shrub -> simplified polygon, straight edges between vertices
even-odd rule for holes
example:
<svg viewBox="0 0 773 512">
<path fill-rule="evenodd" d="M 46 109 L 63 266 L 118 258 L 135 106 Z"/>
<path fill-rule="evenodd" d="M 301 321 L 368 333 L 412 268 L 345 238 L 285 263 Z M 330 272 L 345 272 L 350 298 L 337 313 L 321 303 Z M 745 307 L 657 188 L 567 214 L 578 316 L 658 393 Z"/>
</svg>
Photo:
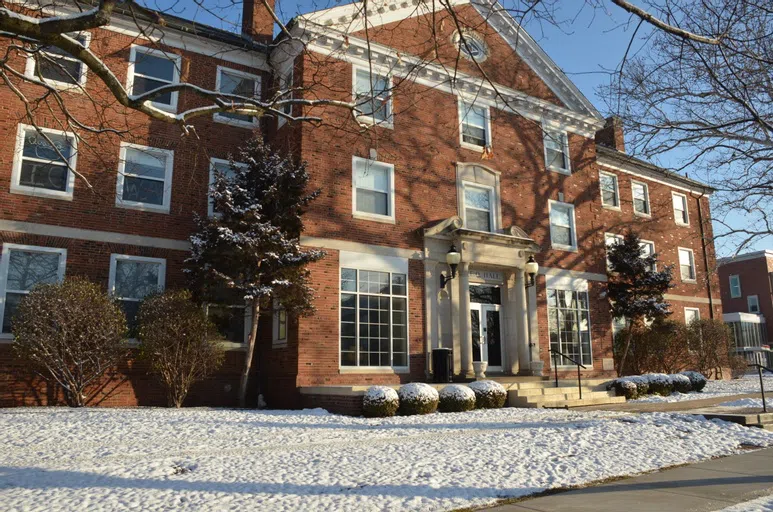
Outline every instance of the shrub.
<svg viewBox="0 0 773 512">
<path fill-rule="evenodd" d="M 647 377 L 649 381 L 649 394 L 657 394 L 663 396 L 670 396 L 674 390 L 674 386 L 670 377 L 665 374 L 654 373 L 652 374 L 647 374 L 643 377 Z"/>
<path fill-rule="evenodd" d="M 691 387 L 693 391 L 700 392 L 703 390 L 707 383 L 707 378 L 702 374 L 698 372 L 694 371 L 687 371 L 680 373 L 689 379 L 691 383 Z"/>
<path fill-rule="evenodd" d="M 151 372 L 158 375 L 166 387 L 168 406 L 181 407 L 191 385 L 211 374 L 222 364 L 224 353 L 221 343 L 222 339 L 214 325 L 209 321 L 203 308 L 192 301 L 190 291 L 168 291 L 163 293 L 149 296 L 141 304 L 138 314 L 138 333 L 141 357 L 149 361 Z"/>
<path fill-rule="evenodd" d="M 674 391 L 681 393 L 688 393 L 692 391 L 693 387 L 690 378 L 685 375 L 681 374 L 674 374 L 669 376 L 673 386 Z"/>
<path fill-rule="evenodd" d="M 363 397 L 363 412 L 365 417 L 389 417 L 394 416 L 398 409 L 399 405 L 399 398 L 397 393 L 393 388 L 382 386 L 370 386 Z"/>
<path fill-rule="evenodd" d="M 669 320 L 660 320 L 648 327 L 640 326 L 633 334 L 624 369 L 626 374 L 633 375 L 651 373 L 663 373 L 670 374 L 682 370 L 690 361 L 691 357 L 689 351 L 689 333 L 687 328 L 683 323 Z M 628 327 L 616 335 L 614 342 L 614 352 L 618 368 L 621 363 L 620 359 L 624 346 L 622 341 L 626 339 Z"/>
<path fill-rule="evenodd" d="M 636 383 L 627 378 L 614 379 L 607 388 L 615 390 L 617 396 L 623 396 L 629 400 L 634 399 L 639 397 L 638 387 Z"/>
<path fill-rule="evenodd" d="M 12 326 L 15 339 L 13 346 L 15 354 L 46 380 L 62 387 L 66 403 L 74 408 L 86 405 L 99 390 L 100 377 L 115 366 L 129 354 L 124 340 L 127 332 L 126 318 L 119 304 L 107 296 L 100 286 L 81 278 L 65 279 L 61 284 L 38 285 L 20 301 Z"/>
<path fill-rule="evenodd" d="M 474 392 L 476 400 L 476 407 L 480 409 L 495 408 L 501 408 L 505 405 L 507 398 L 507 392 L 498 382 L 487 380 L 471 382 L 469 386 Z"/>
<path fill-rule="evenodd" d="M 437 390 L 433 387 L 427 384 L 421 383 L 412 383 L 401 386 L 398 391 L 399 403 L 399 411 L 401 415 L 405 415 L 428 414 L 436 411 L 439 403 L 439 395 Z"/>
<path fill-rule="evenodd" d="M 442 412 L 462 412 L 471 410 L 475 408 L 476 400 L 475 392 L 467 386 L 455 384 L 451 384 L 442 388 L 439 393 L 439 410 Z"/>
<path fill-rule="evenodd" d="M 723 368 L 742 368 L 745 373 L 745 362 L 739 362 L 734 348 L 732 332 L 729 326 L 720 320 L 702 319 L 692 322 L 688 328 L 689 344 L 693 351 L 693 367 L 702 374 L 708 377 L 717 375 L 719 370 Z"/>
</svg>

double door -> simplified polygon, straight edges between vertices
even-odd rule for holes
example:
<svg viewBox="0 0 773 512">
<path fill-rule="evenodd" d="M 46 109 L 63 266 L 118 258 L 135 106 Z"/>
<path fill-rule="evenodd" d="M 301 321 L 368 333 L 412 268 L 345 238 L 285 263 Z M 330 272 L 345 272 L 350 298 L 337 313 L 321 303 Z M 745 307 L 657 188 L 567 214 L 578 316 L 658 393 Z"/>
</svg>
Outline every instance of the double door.
<svg viewBox="0 0 773 512">
<path fill-rule="evenodd" d="M 488 371 L 502 371 L 503 365 L 502 340 L 502 328 L 500 318 L 500 304 L 493 304 L 471 303 L 470 308 L 472 338 L 473 344 L 473 361 L 488 361 Z"/>
</svg>

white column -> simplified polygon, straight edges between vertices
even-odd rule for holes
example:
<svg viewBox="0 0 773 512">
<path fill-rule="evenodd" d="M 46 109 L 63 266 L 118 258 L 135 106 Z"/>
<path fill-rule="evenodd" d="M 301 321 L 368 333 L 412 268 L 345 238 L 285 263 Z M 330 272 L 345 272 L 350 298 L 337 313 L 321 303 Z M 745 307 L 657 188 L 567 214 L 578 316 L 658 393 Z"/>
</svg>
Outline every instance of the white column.
<svg viewBox="0 0 773 512">
<path fill-rule="evenodd" d="M 515 308 L 516 314 L 517 337 L 518 370 L 530 371 L 530 360 L 531 362 L 529 342 L 530 341 L 527 296 L 527 292 L 525 286 L 525 273 L 523 269 L 517 269 L 515 273 L 515 292 L 516 304 Z"/>
<path fill-rule="evenodd" d="M 535 275 L 535 285 L 530 287 L 528 290 L 528 316 L 529 338 L 531 343 L 532 343 L 530 352 L 531 354 L 531 361 L 540 361 L 539 352 L 539 325 L 537 308 L 536 287 L 536 280 L 540 277 Z"/>
<path fill-rule="evenodd" d="M 456 375 L 463 374 L 462 345 L 460 330 L 460 323 L 461 309 L 460 298 L 462 295 L 460 291 L 460 279 L 457 275 L 457 278 L 452 280 L 445 285 L 451 297 L 451 306 L 450 311 L 451 319 L 452 342 L 454 374 Z M 445 274 L 448 276 L 448 269 Z"/>
<path fill-rule="evenodd" d="M 470 324 L 469 276 L 469 263 L 463 261 L 459 266 L 459 274 L 458 278 L 459 290 L 459 315 L 457 318 L 459 327 L 462 356 L 462 372 L 465 376 L 470 377 L 474 376 L 473 364 L 473 357 L 472 336 Z"/>
<path fill-rule="evenodd" d="M 439 306 L 438 287 L 438 278 L 436 272 L 437 263 L 425 260 L 424 264 L 425 270 L 425 307 L 426 315 L 425 319 L 426 361 L 426 371 L 427 377 L 432 372 L 431 363 L 431 353 L 432 349 L 439 346 L 438 311 Z"/>
</svg>

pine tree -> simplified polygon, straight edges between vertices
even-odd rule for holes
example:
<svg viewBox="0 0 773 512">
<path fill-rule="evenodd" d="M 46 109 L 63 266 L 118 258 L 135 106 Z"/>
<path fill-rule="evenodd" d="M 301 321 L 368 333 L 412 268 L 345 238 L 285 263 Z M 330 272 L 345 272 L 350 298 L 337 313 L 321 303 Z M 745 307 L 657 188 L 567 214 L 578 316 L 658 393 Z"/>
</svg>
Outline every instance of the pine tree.
<svg viewBox="0 0 773 512">
<path fill-rule="evenodd" d="M 646 255 L 640 239 L 636 233 L 629 231 L 622 240 L 618 239 L 607 250 L 608 268 L 610 276 L 607 286 L 607 295 L 611 305 L 612 318 L 625 318 L 631 326 L 625 330 L 626 336 L 624 348 L 618 367 L 618 375 L 622 375 L 634 332 L 643 328 L 645 319 L 654 320 L 665 317 L 671 314 L 669 303 L 665 301 L 664 295 L 672 286 L 673 266 L 667 266 L 660 271 L 655 270 L 658 259 L 656 254 Z"/>
<path fill-rule="evenodd" d="M 239 405 L 245 407 L 248 380 L 257 338 L 259 314 L 279 304 L 289 314 L 299 316 L 313 312 L 313 291 L 309 285 L 309 272 L 306 265 L 325 256 L 322 251 L 302 249 L 298 240 L 304 227 L 301 218 L 307 205 L 319 195 L 319 191 L 307 192 L 308 176 L 305 163 L 295 163 L 289 158 L 274 152 L 257 134 L 231 159 L 229 172 L 216 172 L 210 191 L 210 196 L 216 213 L 212 216 L 196 218 L 197 230 L 190 238 L 192 249 L 191 255 L 186 261 L 186 271 L 191 286 L 201 300 L 222 301 L 224 295 L 244 304 L 251 309 L 251 320 L 246 357 L 239 388 Z M 234 165 L 234 160 L 247 165 Z"/>
</svg>

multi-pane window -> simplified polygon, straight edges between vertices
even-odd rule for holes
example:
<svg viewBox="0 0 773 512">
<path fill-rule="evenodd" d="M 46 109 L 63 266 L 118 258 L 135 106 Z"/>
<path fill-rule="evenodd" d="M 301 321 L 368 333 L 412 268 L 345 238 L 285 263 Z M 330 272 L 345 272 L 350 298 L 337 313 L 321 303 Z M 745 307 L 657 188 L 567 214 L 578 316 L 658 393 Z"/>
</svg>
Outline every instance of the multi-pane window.
<svg viewBox="0 0 773 512">
<path fill-rule="evenodd" d="M 206 306 L 207 317 L 214 325 L 227 342 L 239 344 L 244 344 L 247 340 L 247 330 L 249 327 L 246 316 L 246 307 L 243 305 L 218 304 L 211 303 Z"/>
<path fill-rule="evenodd" d="M 277 304 L 277 308 L 273 316 L 273 345 L 284 345 L 287 341 L 287 335 L 288 319 L 286 310 Z"/>
<path fill-rule="evenodd" d="M 163 291 L 165 282 L 165 273 L 166 263 L 165 259 L 112 254 L 109 281 L 109 291 L 120 301 L 126 315 L 128 324 L 131 328 L 135 327 L 136 316 L 141 302 L 148 295 Z"/>
<path fill-rule="evenodd" d="M 479 106 L 460 100 L 459 103 L 459 111 L 461 130 L 461 143 L 480 148 L 491 145 L 491 138 L 489 130 L 489 108 L 484 106 Z"/>
<path fill-rule="evenodd" d="M 574 206 L 569 204 L 554 201 L 550 201 L 550 223 L 551 243 L 554 248 L 575 250 L 576 248 L 576 239 L 574 219 Z"/>
<path fill-rule="evenodd" d="M 672 199 L 674 215 L 675 220 L 677 224 L 685 225 L 689 225 L 689 220 L 687 206 L 687 201 L 686 196 L 682 194 L 672 193 Z"/>
<path fill-rule="evenodd" d="M 747 300 L 748 312 L 754 314 L 760 314 L 760 309 L 759 300 L 757 295 L 748 295 Z"/>
<path fill-rule="evenodd" d="M 602 205 L 608 207 L 619 208 L 620 206 L 618 187 L 618 179 L 616 175 L 607 173 L 600 173 L 600 184 Z"/>
<path fill-rule="evenodd" d="M 587 291 L 564 290 L 548 288 L 547 292 L 549 325 L 550 345 L 552 349 L 559 351 L 586 366 L 592 365 L 589 306 L 588 295 Z M 557 362 L 559 366 L 573 366 L 572 362 L 559 356 Z"/>
<path fill-rule="evenodd" d="M 646 184 L 637 182 L 632 182 L 632 192 L 634 213 L 643 215 L 651 215 L 648 191 L 648 187 Z"/>
<path fill-rule="evenodd" d="M 31 291 L 33 287 L 39 284 L 51 284 L 61 281 L 64 275 L 66 256 L 66 250 L 49 248 L 24 246 L 7 243 L 3 245 L 2 258 L 0 262 L 0 334 L 11 334 L 12 320 L 21 299 Z"/>
<path fill-rule="evenodd" d="M 562 131 L 544 128 L 544 141 L 546 164 L 548 169 L 564 173 L 570 173 L 569 155 L 567 133 Z"/>
<path fill-rule="evenodd" d="M 700 311 L 698 308 L 694 308 L 684 307 L 685 317 L 685 323 L 688 325 L 700 319 Z"/>
<path fill-rule="evenodd" d="M 181 57 L 177 55 L 155 49 L 135 46 L 131 49 L 127 88 L 132 96 L 138 96 L 155 90 L 165 86 L 179 82 Z M 172 111 L 176 110 L 177 105 L 178 93 L 169 91 L 158 95 L 153 98 L 152 103 L 156 107 Z"/>
<path fill-rule="evenodd" d="M 620 242 L 622 242 L 624 237 L 621 235 L 606 233 L 605 236 L 605 242 L 607 257 L 606 264 L 607 262 L 607 269 L 611 269 L 611 264 L 608 256 L 610 251 L 611 247 Z"/>
<path fill-rule="evenodd" d="M 287 73 L 281 75 L 279 86 L 281 91 L 285 91 L 280 100 L 289 100 L 293 99 L 293 91 L 292 93 L 294 72 L 292 66 Z M 293 103 L 289 103 L 282 105 L 281 110 L 285 115 L 292 116 L 293 114 Z M 280 116 L 278 119 L 278 127 L 281 127 L 287 120 L 286 118 Z"/>
<path fill-rule="evenodd" d="M 740 298 L 742 295 L 740 279 L 739 275 L 729 275 L 730 294 L 731 298 Z"/>
<path fill-rule="evenodd" d="M 392 120 L 391 95 L 391 82 L 389 77 L 385 75 L 372 74 L 366 69 L 355 69 L 354 86 L 355 103 L 359 112 L 358 118 L 362 121 L 391 124 Z"/>
<path fill-rule="evenodd" d="M 405 273 L 384 272 L 341 268 L 340 349 L 341 366 L 348 367 L 356 366 L 367 367 L 408 367 L 407 316 L 407 279 Z"/>
<path fill-rule="evenodd" d="M 642 250 L 642 258 L 647 258 L 655 254 L 655 247 L 653 242 L 647 241 L 640 241 L 640 246 Z M 650 270 L 655 271 L 656 269 L 656 264 L 653 264 Z"/>
<path fill-rule="evenodd" d="M 244 98 L 251 99 L 259 99 L 260 93 L 260 78 L 254 75 L 221 67 L 218 67 L 217 82 L 216 84 L 218 92 L 228 95 L 233 95 L 238 97 L 230 97 L 226 96 L 225 99 L 237 103 L 244 103 Z M 258 118 L 254 116 L 230 112 L 219 112 L 214 115 L 215 120 L 246 127 L 255 127 L 258 123 Z"/>
<path fill-rule="evenodd" d="M 464 196 L 464 222 L 465 228 L 473 230 L 489 232 L 493 231 L 492 189 L 476 186 L 465 183 L 463 188 Z"/>
<path fill-rule="evenodd" d="M 41 46 L 36 54 L 31 55 L 28 59 L 26 73 L 29 77 L 41 78 L 50 85 L 60 88 L 73 88 L 86 86 L 86 67 L 83 62 L 63 50 L 53 46 Z M 70 36 L 84 46 L 88 47 L 90 40 L 90 33 L 85 32 Z"/>
<path fill-rule="evenodd" d="M 170 207 L 173 161 L 173 152 L 171 151 L 125 143 L 121 143 L 116 203 L 119 206 L 168 212 Z"/>
<path fill-rule="evenodd" d="M 67 199 L 72 199 L 75 175 L 69 170 L 75 168 L 76 160 L 76 139 L 71 135 L 61 131 L 48 129 L 41 129 L 42 134 L 34 127 L 20 124 L 17 136 L 16 149 L 12 174 L 11 191 L 20 193 Z"/>
<path fill-rule="evenodd" d="M 365 159 L 353 157 L 353 208 L 355 216 L 360 216 L 368 218 L 390 220 L 394 220 L 394 186 L 393 181 L 394 169 L 392 165 Z"/>
<path fill-rule="evenodd" d="M 694 255 L 692 250 L 688 249 L 679 248 L 678 253 L 681 279 L 684 281 L 694 281 L 696 278 L 696 273 L 694 261 Z"/>
<path fill-rule="evenodd" d="M 215 180 L 215 174 L 219 173 L 223 175 L 227 178 L 232 178 L 234 175 L 234 170 L 232 165 L 238 168 L 246 167 L 247 165 L 243 163 L 233 162 L 233 165 L 230 161 L 216 158 L 210 158 L 210 177 L 208 195 L 208 214 L 212 216 L 218 213 L 216 210 L 215 206 L 210 194 L 213 185 Z"/>
</svg>

